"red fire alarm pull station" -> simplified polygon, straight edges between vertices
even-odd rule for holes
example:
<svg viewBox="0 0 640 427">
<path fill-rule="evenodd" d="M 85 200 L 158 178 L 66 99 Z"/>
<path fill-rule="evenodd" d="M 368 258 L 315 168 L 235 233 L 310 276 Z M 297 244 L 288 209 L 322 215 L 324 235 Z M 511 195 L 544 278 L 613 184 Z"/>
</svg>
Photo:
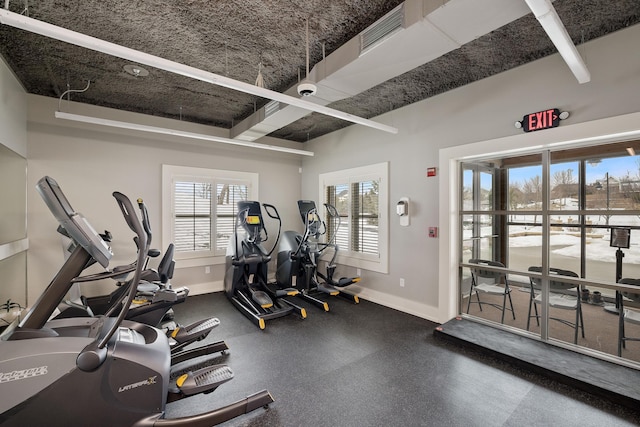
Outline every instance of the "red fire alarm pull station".
<svg viewBox="0 0 640 427">
<path fill-rule="evenodd" d="M 427 169 L 427 177 L 435 177 L 436 175 L 436 167 L 431 167 Z"/>
<path fill-rule="evenodd" d="M 430 239 L 431 238 L 437 238 L 438 236 L 438 228 L 436 227 L 429 227 L 428 231 Z"/>
</svg>

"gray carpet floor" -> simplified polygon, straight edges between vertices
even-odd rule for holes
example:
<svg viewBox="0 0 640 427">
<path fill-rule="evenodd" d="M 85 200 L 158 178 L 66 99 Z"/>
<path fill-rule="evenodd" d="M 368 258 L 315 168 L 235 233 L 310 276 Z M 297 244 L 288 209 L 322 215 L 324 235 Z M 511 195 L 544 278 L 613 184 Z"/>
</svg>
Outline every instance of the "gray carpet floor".
<svg viewBox="0 0 640 427">
<path fill-rule="evenodd" d="M 261 331 L 232 306 L 222 293 L 189 297 L 186 302 L 175 307 L 176 321 L 185 323 L 209 316 L 219 317 L 221 323 L 204 342 L 225 340 L 231 349 L 217 361 L 230 365 L 236 377 L 210 394 L 193 396 L 167 405 L 167 418 L 173 418 L 201 412 L 230 403 L 262 389 L 268 389 L 276 400 L 267 410 L 260 409 L 227 422 L 224 426 L 553 426 L 634 426 L 640 424 L 640 413 L 534 373 L 516 367 L 475 350 L 434 338 L 435 323 L 366 301 L 357 305 L 338 299 L 331 299 L 329 313 L 309 306 L 307 319 L 289 316 L 268 322 L 265 330 Z"/>
</svg>

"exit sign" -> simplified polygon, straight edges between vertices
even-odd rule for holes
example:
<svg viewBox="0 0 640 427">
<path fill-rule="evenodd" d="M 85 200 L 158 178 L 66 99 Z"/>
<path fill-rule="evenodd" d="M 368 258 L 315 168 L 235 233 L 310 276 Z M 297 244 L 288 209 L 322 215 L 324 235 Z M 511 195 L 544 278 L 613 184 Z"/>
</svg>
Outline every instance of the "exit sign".
<svg viewBox="0 0 640 427">
<path fill-rule="evenodd" d="M 556 108 L 550 109 L 525 115 L 521 123 L 524 131 L 529 132 L 557 127 L 558 127 L 560 120 L 560 111 Z"/>
</svg>

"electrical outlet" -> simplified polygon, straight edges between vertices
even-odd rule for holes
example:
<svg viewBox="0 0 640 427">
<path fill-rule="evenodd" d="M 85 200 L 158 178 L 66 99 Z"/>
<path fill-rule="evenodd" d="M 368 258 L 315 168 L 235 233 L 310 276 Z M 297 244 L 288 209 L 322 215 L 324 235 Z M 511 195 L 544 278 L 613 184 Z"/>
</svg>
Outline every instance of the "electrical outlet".
<svg viewBox="0 0 640 427">
<path fill-rule="evenodd" d="M 405 286 L 405 282 L 404 278 L 400 278 L 400 287 L 404 287 Z"/>
<path fill-rule="evenodd" d="M 205 266 L 205 274 L 210 274 L 211 272 L 211 267 L 209 266 Z"/>
<path fill-rule="evenodd" d="M 356 274 L 357 276 L 361 276 L 361 269 L 359 268 L 356 269 Z"/>
</svg>

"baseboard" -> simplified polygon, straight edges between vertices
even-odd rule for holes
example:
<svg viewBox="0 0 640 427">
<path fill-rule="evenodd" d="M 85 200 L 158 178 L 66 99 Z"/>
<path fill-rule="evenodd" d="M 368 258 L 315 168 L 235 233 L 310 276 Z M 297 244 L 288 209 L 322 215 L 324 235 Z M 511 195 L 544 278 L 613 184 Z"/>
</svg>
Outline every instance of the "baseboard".
<svg viewBox="0 0 640 427">
<path fill-rule="evenodd" d="M 223 281 L 216 281 L 212 282 L 208 282 L 186 285 L 189 289 L 189 295 L 192 296 L 206 294 L 215 292 L 219 292 L 224 290 L 224 285 Z"/>
<path fill-rule="evenodd" d="M 438 308 L 381 292 L 358 286 L 353 285 L 345 288 L 345 291 L 358 295 L 359 298 L 366 300 L 400 311 L 428 320 L 438 323 Z"/>
<path fill-rule="evenodd" d="M 355 294 L 361 299 L 366 300 L 428 320 L 438 323 L 438 312 L 437 308 L 413 301 L 355 285 L 345 288 L 345 291 Z M 188 285 L 190 290 L 188 295 L 192 296 L 223 291 L 224 287 L 223 281 L 215 281 Z"/>
</svg>

